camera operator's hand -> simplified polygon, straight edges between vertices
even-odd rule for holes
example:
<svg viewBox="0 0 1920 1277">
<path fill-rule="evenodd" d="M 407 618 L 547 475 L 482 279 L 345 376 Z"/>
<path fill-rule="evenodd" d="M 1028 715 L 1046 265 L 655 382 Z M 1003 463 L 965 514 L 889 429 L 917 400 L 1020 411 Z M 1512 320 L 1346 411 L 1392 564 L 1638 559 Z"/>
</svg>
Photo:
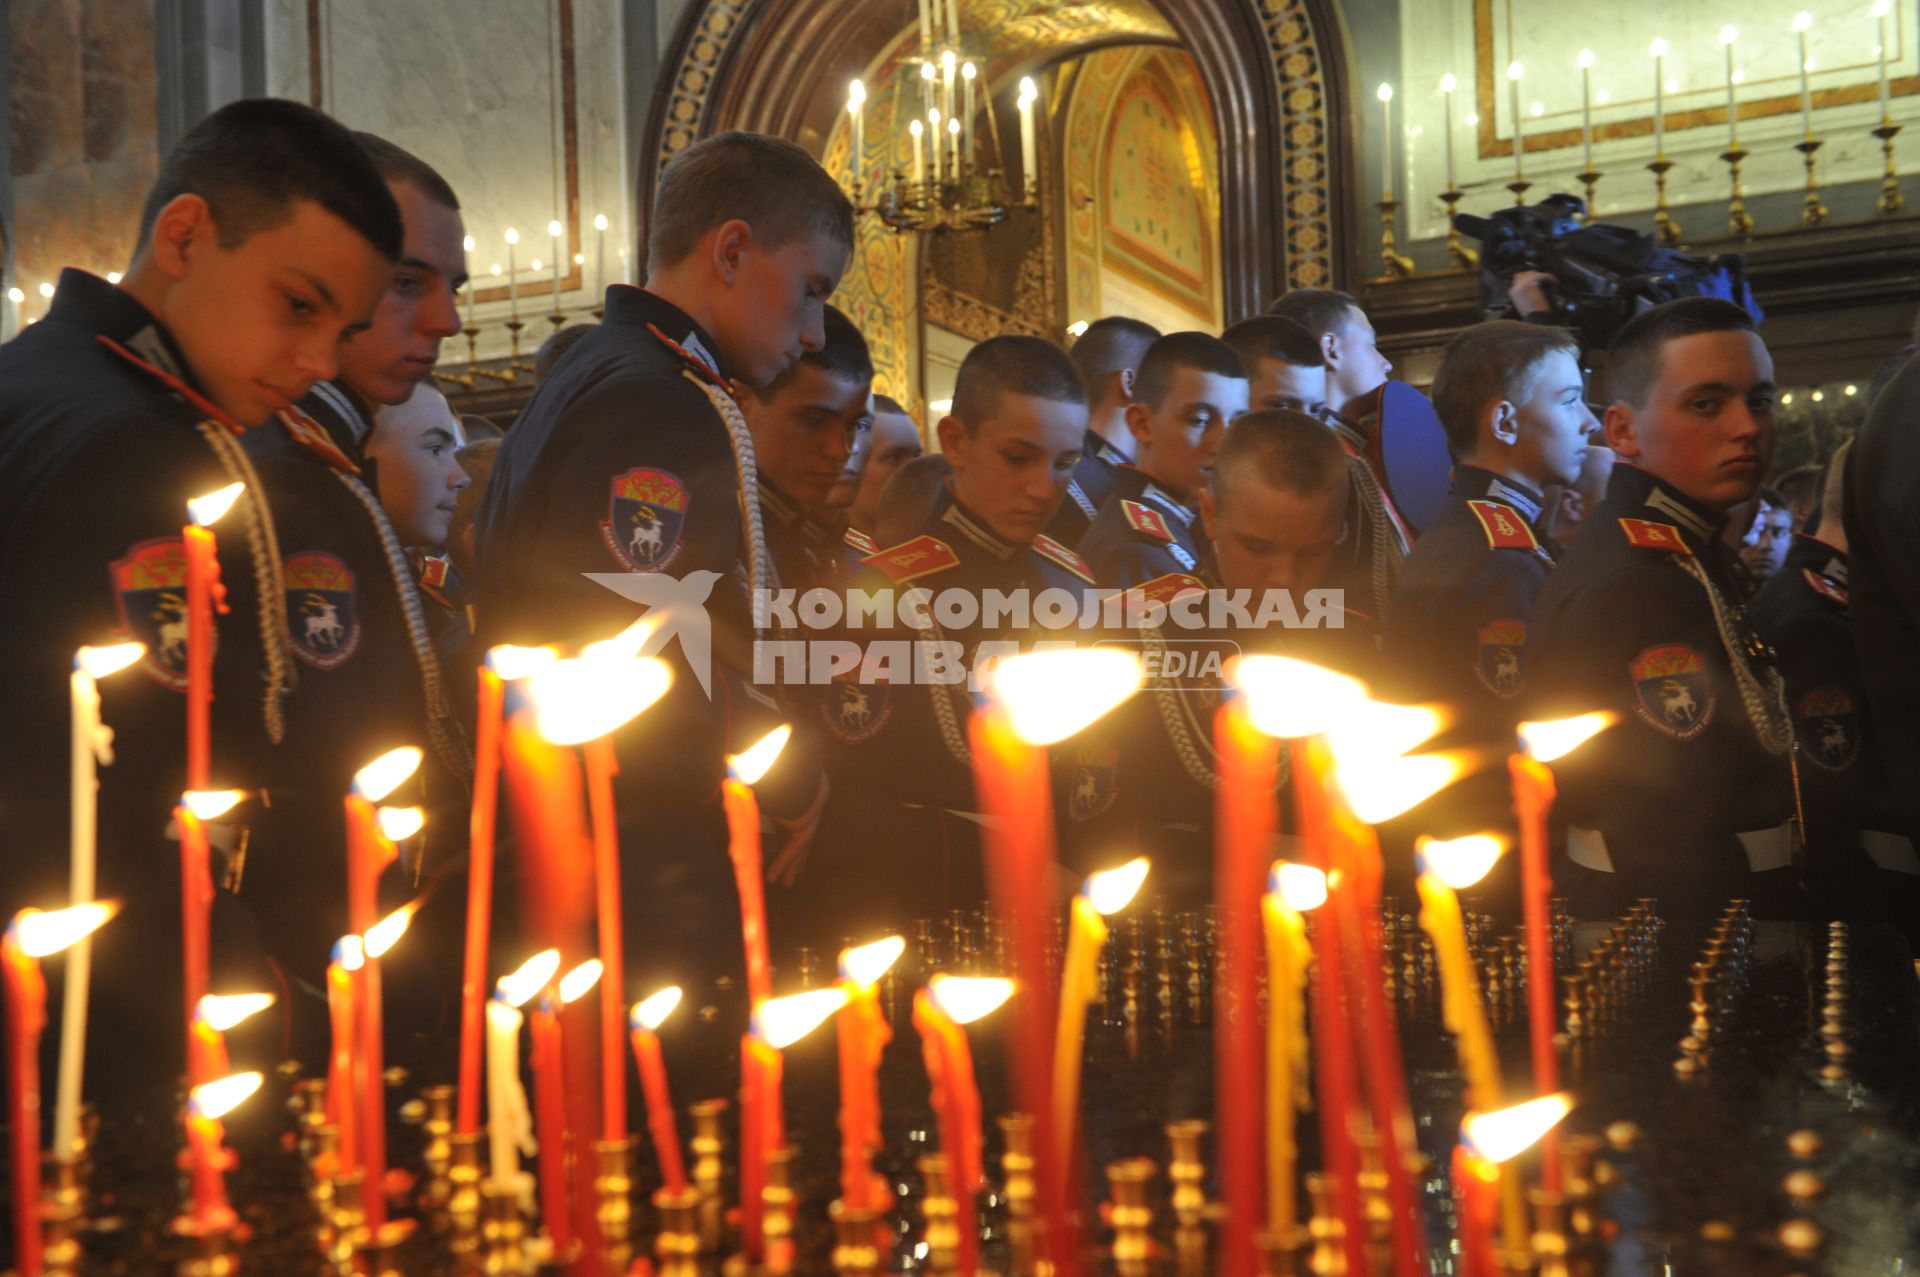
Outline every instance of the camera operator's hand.
<svg viewBox="0 0 1920 1277">
<path fill-rule="evenodd" d="M 1523 319 L 1536 314 L 1546 313 L 1552 309 L 1552 305 L 1545 291 L 1545 286 L 1558 283 L 1556 277 L 1547 272 L 1536 270 L 1523 270 L 1515 274 L 1508 287 L 1508 298 L 1516 313 Z"/>
</svg>

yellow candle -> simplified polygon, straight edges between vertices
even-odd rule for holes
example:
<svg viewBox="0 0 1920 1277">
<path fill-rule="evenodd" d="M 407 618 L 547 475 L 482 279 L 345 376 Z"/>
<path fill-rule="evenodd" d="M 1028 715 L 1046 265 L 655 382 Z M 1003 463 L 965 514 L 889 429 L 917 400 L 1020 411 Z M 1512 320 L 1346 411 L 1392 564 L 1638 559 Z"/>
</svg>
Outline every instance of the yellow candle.
<svg viewBox="0 0 1920 1277">
<path fill-rule="evenodd" d="M 1295 1178 L 1298 1156 L 1296 1124 L 1298 1110 L 1310 1103 L 1304 1023 L 1305 982 L 1312 951 L 1307 939 L 1302 911 L 1316 907 L 1327 898 L 1325 874 L 1316 867 L 1276 863 L 1271 876 L 1272 888 L 1263 901 L 1268 964 L 1268 1101 L 1267 1106 L 1268 1230 L 1277 1235 L 1289 1234 L 1298 1224 Z"/>
<path fill-rule="evenodd" d="M 1055 1151 L 1053 1175 L 1066 1175 L 1066 1151 L 1074 1146 L 1086 1008 L 1098 992 L 1098 958 L 1109 932 L 1103 917 L 1126 907 L 1147 875 L 1148 861 L 1138 858 L 1117 869 L 1091 875 L 1072 903 L 1068 946 L 1063 968 L 1053 1076 L 1052 1104 Z"/>
</svg>

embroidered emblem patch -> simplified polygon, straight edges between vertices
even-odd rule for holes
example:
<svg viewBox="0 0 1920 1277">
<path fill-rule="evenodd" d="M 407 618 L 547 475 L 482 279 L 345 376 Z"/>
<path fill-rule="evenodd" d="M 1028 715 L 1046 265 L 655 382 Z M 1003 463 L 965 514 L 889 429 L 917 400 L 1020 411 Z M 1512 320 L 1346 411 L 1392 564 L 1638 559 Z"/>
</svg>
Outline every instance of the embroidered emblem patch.
<svg viewBox="0 0 1920 1277">
<path fill-rule="evenodd" d="M 185 548 L 178 536 L 140 542 L 129 549 L 126 556 L 113 562 L 109 569 L 121 624 L 129 636 L 145 644 L 146 652 L 141 664 L 147 675 L 163 686 L 183 692 L 187 685 L 187 635 L 188 631 Z"/>
<path fill-rule="evenodd" d="M 1469 500 L 1466 504 L 1480 523 L 1491 548 L 1530 550 L 1537 548 L 1538 542 L 1526 522 L 1516 511 L 1500 502 L 1481 500 Z"/>
<path fill-rule="evenodd" d="M 1070 814 L 1074 820 L 1083 821 L 1098 817 L 1112 808 L 1119 797 L 1117 786 L 1118 751 L 1097 734 L 1085 737 L 1075 748 L 1071 787 L 1068 798 Z"/>
<path fill-rule="evenodd" d="M 611 480 L 608 515 L 599 525 L 604 542 L 622 567 L 635 571 L 651 571 L 667 567 L 681 551 L 690 496 L 680 478 L 664 470 L 641 467 L 628 470 Z"/>
<path fill-rule="evenodd" d="M 1474 672 L 1483 686 L 1495 695 L 1511 699 L 1522 691 L 1521 653 L 1527 636 L 1527 627 L 1524 621 L 1513 618 L 1501 618 L 1478 630 L 1475 654 Z"/>
<path fill-rule="evenodd" d="M 1692 740 L 1710 724 L 1715 706 L 1705 660 L 1693 649 L 1684 645 L 1661 645 L 1644 650 L 1629 666 L 1637 694 L 1636 713 L 1652 728 L 1676 740 Z"/>
<path fill-rule="evenodd" d="M 343 666 L 356 652 L 363 633 L 354 575 L 341 559 L 327 553 L 309 552 L 290 555 L 284 561 L 285 604 L 294 655 L 306 664 L 323 671 Z"/>
<path fill-rule="evenodd" d="M 870 535 L 856 528 L 849 526 L 842 535 L 845 544 L 865 555 L 877 554 L 881 547 Z"/>
<path fill-rule="evenodd" d="M 1035 551 L 1056 564 L 1066 569 L 1090 584 L 1094 583 L 1091 566 L 1074 551 L 1043 534 L 1035 536 L 1032 547 Z"/>
<path fill-rule="evenodd" d="M 1847 589 L 1826 577 L 1807 568 L 1803 568 L 1802 572 L 1807 583 L 1816 593 L 1843 608 L 1848 606 L 1849 596 Z"/>
<path fill-rule="evenodd" d="M 1121 504 L 1122 511 L 1130 527 L 1135 531 L 1162 541 L 1171 542 L 1175 539 L 1163 516 L 1157 511 L 1141 503 L 1122 498 Z"/>
<path fill-rule="evenodd" d="M 864 683 L 848 679 L 835 681 L 818 703 L 824 724 L 833 736 L 848 744 L 862 743 L 879 734 L 891 716 L 890 689 L 885 683 Z"/>
<path fill-rule="evenodd" d="M 898 586 L 959 564 L 959 558 L 946 543 L 930 535 L 923 535 L 864 559 L 863 565 L 878 569 Z"/>
<path fill-rule="evenodd" d="M 1168 573 L 1137 585 L 1127 592 L 1129 596 L 1139 595 L 1149 604 L 1164 604 L 1186 593 L 1205 590 L 1205 584 L 1198 578 L 1186 573 Z"/>
<path fill-rule="evenodd" d="M 1860 745 L 1860 727 L 1857 710 L 1852 696 L 1842 688 L 1824 688 L 1810 692 L 1799 700 L 1795 707 L 1795 728 L 1806 757 L 1815 764 L 1830 770 L 1844 770 L 1857 759 Z"/>
<path fill-rule="evenodd" d="M 1628 542 L 1637 548 L 1656 549 L 1673 553 L 1691 555 L 1692 551 L 1684 542 L 1677 528 L 1670 524 L 1632 518 L 1622 517 L 1619 521 Z"/>
</svg>

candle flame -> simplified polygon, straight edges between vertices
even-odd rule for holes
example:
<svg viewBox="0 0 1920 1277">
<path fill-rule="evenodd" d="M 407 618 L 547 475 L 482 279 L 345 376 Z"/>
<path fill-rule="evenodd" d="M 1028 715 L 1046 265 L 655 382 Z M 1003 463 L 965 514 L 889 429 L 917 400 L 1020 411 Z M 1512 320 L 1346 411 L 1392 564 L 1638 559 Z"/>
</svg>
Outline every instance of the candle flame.
<svg viewBox="0 0 1920 1277">
<path fill-rule="evenodd" d="M 380 807 L 377 813 L 378 823 L 383 835 L 391 842 L 401 842 L 417 834 L 424 825 L 426 817 L 421 807 Z"/>
<path fill-rule="evenodd" d="M 1444 715 L 1432 707 L 1399 705 L 1370 700 L 1365 700 L 1347 708 L 1327 731 L 1328 743 L 1338 763 L 1351 766 L 1372 759 L 1402 756 L 1432 738 L 1444 724 Z"/>
<path fill-rule="evenodd" d="M 557 949 L 546 949 L 531 957 L 512 973 L 500 979 L 496 986 L 496 998 L 514 1007 L 522 1006 L 551 982 L 559 967 L 560 955 Z"/>
<path fill-rule="evenodd" d="M 604 213 L 600 213 L 595 216 L 593 224 L 596 231 L 605 231 L 609 226 L 609 220 Z"/>
<path fill-rule="evenodd" d="M 1029 77 L 1022 77 L 1018 85 L 1018 103 L 1022 105 L 1030 105 L 1037 101 L 1038 91 L 1034 81 Z"/>
<path fill-rule="evenodd" d="M 928 984 L 929 995 L 942 1012 L 957 1024 L 965 1025 L 982 1018 L 1000 1007 L 1012 996 L 1015 986 L 1011 980 L 995 977 L 961 977 L 936 973 Z"/>
<path fill-rule="evenodd" d="M 1890 0 L 1875 0 L 1871 10 L 1871 16 L 1878 18 L 1883 18 L 1889 15 L 1891 11 Z"/>
<path fill-rule="evenodd" d="M 359 935 L 350 934 L 337 941 L 333 951 L 332 964 L 345 971 L 351 972 L 360 970 L 365 964 L 365 943 Z"/>
<path fill-rule="evenodd" d="M 1452 754 L 1439 753 L 1401 757 L 1368 759 L 1363 766 L 1336 765 L 1336 780 L 1356 817 L 1368 824 L 1379 824 L 1409 810 L 1452 783 L 1464 770 L 1464 760 Z"/>
<path fill-rule="evenodd" d="M 1462 890 L 1478 882 L 1489 872 L 1504 850 L 1501 840 L 1491 835 L 1480 834 L 1445 840 L 1422 837 L 1416 843 L 1416 858 L 1422 873 L 1430 874 L 1453 890 Z"/>
<path fill-rule="evenodd" d="M 556 239 L 560 237 L 563 231 L 562 224 L 557 220 L 550 220 L 547 228 L 549 236 Z"/>
<path fill-rule="evenodd" d="M 236 482 L 211 493 L 192 498 L 187 502 L 190 518 L 197 527 L 209 527 L 221 519 L 231 508 L 245 490 L 245 484 Z"/>
<path fill-rule="evenodd" d="M 118 903 L 113 901 L 97 901 L 49 912 L 31 908 L 22 910 L 13 917 L 9 930 L 18 949 L 28 957 L 37 959 L 58 953 L 89 935 L 107 922 L 118 911 Z"/>
<path fill-rule="evenodd" d="M 976 66 L 973 62 L 969 61 L 962 64 L 961 68 L 961 72 L 963 79 L 972 80 L 976 78 L 977 72 Z M 1886 0 L 1882 0 L 1883 5 Z"/>
<path fill-rule="evenodd" d="M 204 995 L 196 1005 L 195 1018 L 217 1032 L 226 1032 L 273 1004 L 276 998 L 270 992 L 233 995 Z"/>
<path fill-rule="evenodd" d="M 856 78 L 849 83 L 848 97 L 850 108 L 856 110 L 868 100 L 864 82 Z"/>
<path fill-rule="evenodd" d="M 378 959 L 391 949 L 408 930 L 416 906 L 406 905 L 396 910 L 378 921 L 364 934 L 364 951 L 367 958 Z"/>
<path fill-rule="evenodd" d="M 953 49 L 942 50 L 940 61 L 943 73 L 949 72 L 956 66 L 957 56 Z"/>
<path fill-rule="evenodd" d="M 1453 94 L 1457 88 L 1457 80 L 1455 75 L 1449 72 L 1443 75 L 1440 82 L 1440 91 L 1445 94 Z"/>
<path fill-rule="evenodd" d="M 255 1093 L 263 1085 L 264 1077 L 258 1070 L 229 1076 L 192 1088 L 189 1094 L 189 1108 L 194 1115 L 209 1120 L 219 1120 Z"/>
<path fill-rule="evenodd" d="M 1462 1123 L 1464 1140 L 1475 1155 L 1491 1163 L 1503 1163 L 1528 1149 L 1564 1118 L 1572 1107 L 1571 1099 L 1566 1093 L 1557 1093 L 1498 1110 L 1469 1114 Z"/>
<path fill-rule="evenodd" d="M 1085 880 L 1083 895 L 1097 912 L 1103 915 L 1110 915 L 1124 909 L 1132 900 L 1147 877 L 1150 863 L 1146 857 L 1138 857 L 1115 869 L 1093 873 Z"/>
<path fill-rule="evenodd" d="M 510 227 L 506 229 L 504 236 L 505 242 L 511 245 L 517 245 L 520 238 L 519 233 L 516 228 Z"/>
<path fill-rule="evenodd" d="M 530 676 L 529 689 L 535 706 L 537 731 L 551 743 L 563 745 L 580 744 L 609 735 L 659 700 L 671 683 L 671 671 L 663 661 L 649 657 L 612 658 L 604 648 L 594 654 L 550 663 Z"/>
<path fill-rule="evenodd" d="M 77 649 L 74 663 L 76 669 L 90 678 L 100 679 L 122 670 L 140 659 L 145 653 L 145 645 L 137 641 L 100 646 L 83 646 Z"/>
<path fill-rule="evenodd" d="M 476 242 L 473 236 L 467 234 L 463 239 L 463 251 L 467 253 L 472 253 L 476 248 Z"/>
<path fill-rule="evenodd" d="M 872 943 L 842 950 L 838 965 L 841 978 L 856 986 L 869 987 L 876 984 L 894 964 L 904 951 L 906 941 L 903 936 L 893 935 Z"/>
<path fill-rule="evenodd" d="M 591 990 L 600 980 L 604 972 L 604 964 L 597 957 L 581 963 L 561 977 L 558 988 L 559 998 L 563 1004 L 575 1001 Z"/>
<path fill-rule="evenodd" d="M 1737 28 L 1730 23 L 1720 28 L 1719 39 L 1724 46 L 1734 44 L 1738 38 Z"/>
<path fill-rule="evenodd" d="M 922 137 L 923 132 L 923 127 L 921 123 L 917 118 L 910 121 L 909 128 L 910 135 L 916 138 Z"/>
<path fill-rule="evenodd" d="M 559 658 L 554 648 L 544 646 L 536 647 L 513 645 L 497 645 L 488 650 L 485 663 L 501 681 L 514 681 L 528 676 Z"/>
<path fill-rule="evenodd" d="M 948 131 L 950 135 L 957 136 L 961 131 L 960 121 L 956 118 L 949 118 L 948 123 Z"/>
<path fill-rule="evenodd" d="M 372 803 L 379 803 L 413 775 L 420 765 L 423 755 L 419 747 L 407 746 L 392 750 L 366 765 L 355 774 L 353 784 L 354 793 Z"/>
<path fill-rule="evenodd" d="M 1518 723 L 1517 730 L 1525 749 L 1536 761 L 1547 763 L 1561 758 L 1616 721 L 1617 716 L 1608 711 L 1599 711 L 1558 720 Z"/>
<path fill-rule="evenodd" d="M 657 608 L 628 626 L 615 636 L 584 645 L 579 655 L 592 660 L 619 661 L 641 656 L 647 642 L 671 614 L 672 608 Z"/>
<path fill-rule="evenodd" d="M 1803 33 L 1809 31 L 1813 23 L 1813 18 L 1810 12 L 1803 10 L 1796 14 L 1792 24 L 1793 29 L 1797 32 Z"/>
<path fill-rule="evenodd" d="M 843 988 L 836 987 L 765 1000 L 753 1012 L 752 1033 L 774 1049 L 783 1049 L 799 1041 L 843 1006 L 848 1000 L 848 992 Z"/>
<path fill-rule="evenodd" d="M 935 77 L 935 69 L 932 61 L 923 61 L 921 68 L 922 79 L 931 80 Z"/>
<path fill-rule="evenodd" d="M 1049 745 L 1068 738 L 1093 723 L 1138 690 L 1144 680 L 1144 667 L 1136 654 L 1111 648 L 1099 649 L 1042 651 L 1012 656 L 993 662 L 986 672 L 986 684 L 991 695 L 1006 707 L 1014 733 L 1032 745 Z"/>
<path fill-rule="evenodd" d="M 1657 59 L 1665 57 L 1669 50 L 1668 41 L 1663 37 L 1655 37 L 1651 43 L 1649 49 L 1650 56 Z"/>
<path fill-rule="evenodd" d="M 1318 907 L 1326 901 L 1328 894 L 1328 876 L 1316 867 L 1284 861 L 1275 861 L 1270 873 L 1270 891 L 1279 897 L 1288 908 L 1303 913 Z"/>
<path fill-rule="evenodd" d="M 1246 699 L 1248 712 L 1255 727 L 1267 735 L 1283 738 L 1310 736 L 1328 730 L 1355 706 L 1366 701 L 1366 688 L 1357 680 L 1294 658 L 1266 655 L 1238 657 L 1229 668 L 1228 677 Z"/>
<path fill-rule="evenodd" d="M 669 986 L 634 1004 L 630 1011 L 630 1023 L 633 1028 L 654 1032 L 661 1026 L 682 1001 L 683 993 L 679 986 Z"/>
<path fill-rule="evenodd" d="M 229 790 L 225 791 L 188 791 L 182 794 L 181 805 L 198 819 L 205 821 L 213 820 L 227 813 L 245 797 L 244 791 Z"/>
<path fill-rule="evenodd" d="M 1382 102 L 1390 102 L 1395 94 L 1391 84 L 1383 82 L 1378 87 L 1376 91 L 1377 98 Z"/>
<path fill-rule="evenodd" d="M 1584 70 L 1593 68 L 1595 60 L 1592 50 L 1583 48 L 1579 51 L 1576 61 L 1578 67 Z"/>
<path fill-rule="evenodd" d="M 1525 69 L 1522 63 L 1516 60 L 1509 63 L 1506 74 L 1509 81 L 1518 81 L 1524 77 Z"/>
<path fill-rule="evenodd" d="M 772 767 L 792 735 L 792 727 L 783 723 L 742 753 L 728 756 L 727 765 L 730 775 L 742 784 L 753 785 L 763 778 Z"/>
</svg>

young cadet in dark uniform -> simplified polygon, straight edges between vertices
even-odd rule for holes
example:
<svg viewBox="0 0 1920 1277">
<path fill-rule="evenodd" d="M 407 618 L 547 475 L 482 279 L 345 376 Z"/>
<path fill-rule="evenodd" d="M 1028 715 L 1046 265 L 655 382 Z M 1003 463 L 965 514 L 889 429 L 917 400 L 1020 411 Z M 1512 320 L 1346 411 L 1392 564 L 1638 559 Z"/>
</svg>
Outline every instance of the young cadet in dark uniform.
<svg viewBox="0 0 1920 1277">
<path fill-rule="evenodd" d="M 1842 445 L 1829 461 L 1804 533 L 1794 535 L 1782 569 L 1765 583 L 1748 608 L 1756 631 L 1777 652 L 1800 745 L 1800 778 L 1808 825 L 1807 872 L 1813 907 L 1821 917 L 1892 920 L 1920 949 L 1920 856 L 1904 831 L 1893 784 L 1870 731 L 1872 713 L 1853 643 L 1849 588 L 1848 541 L 1843 519 L 1850 443 Z"/>
<path fill-rule="evenodd" d="M 104 1077 L 171 1086 L 181 1059 L 179 981 L 154 981 L 154 956 L 178 952 L 179 854 L 165 832 L 185 782 L 186 586 L 182 532 L 188 500 L 243 481 L 249 489 L 216 528 L 229 610 L 218 615 L 210 784 L 258 789 L 267 748 L 284 731 L 283 697 L 295 679 L 278 591 L 281 567 L 266 501 L 237 438 L 335 372 L 340 337 L 368 321 L 400 252 L 400 223 L 390 194 L 347 130 L 304 105 L 264 100 L 236 102 L 201 121 L 167 154 L 143 212 L 138 251 L 119 288 L 79 270 L 64 271 L 48 316 L 0 349 L 0 646 L 10 677 L 8 728 L 0 745 L 0 800 L 10 845 L 0 857 L 0 894 L 11 906 L 61 907 L 68 899 L 68 677 L 77 647 L 137 639 L 147 646 L 140 665 L 101 684 L 103 721 L 114 731 L 113 765 L 101 768 L 98 897 L 120 899 L 123 912 L 96 937 L 89 1096 L 109 1105 L 132 1100 L 127 1089 L 102 1087 Z M 225 891 L 216 892 L 216 949 L 232 911 Z M 239 991 L 216 962 L 215 991 Z M 242 977 L 241 989 L 265 983 L 257 969 Z M 252 868 L 275 852 L 256 845 Z"/>
<path fill-rule="evenodd" d="M 1210 898 L 1211 836 L 1218 767 L 1211 726 L 1220 698 L 1225 660 L 1238 652 L 1278 652 L 1365 678 L 1372 676 L 1373 640 L 1362 629 L 1345 627 L 1344 608 L 1321 595 L 1340 544 L 1349 501 L 1345 453 L 1319 420 L 1292 411 L 1266 410 L 1243 415 L 1227 433 L 1199 502 L 1205 551 L 1199 574 L 1173 574 L 1137 588 L 1170 605 L 1168 613 L 1132 638 L 1142 651 L 1150 676 L 1143 692 L 1054 750 L 1054 781 L 1066 860 L 1076 870 L 1092 871 L 1123 853 L 1153 855 L 1159 890 L 1195 906 Z M 1224 612 L 1218 618 L 1196 610 L 1209 596 L 1188 594 L 1203 588 L 1240 598 L 1257 624 L 1263 606 L 1287 597 L 1283 623 L 1254 628 Z"/>
<path fill-rule="evenodd" d="M 1233 324 L 1220 337 L 1240 358 L 1248 373 L 1250 410 L 1277 409 L 1299 412 L 1320 419 L 1329 414 L 1326 363 L 1318 340 L 1296 321 L 1277 315 L 1262 315 Z"/>
<path fill-rule="evenodd" d="M 1113 489 L 1078 547 L 1102 585 L 1127 588 L 1172 572 L 1194 572 L 1203 554 L 1197 527 L 1197 493 L 1205 486 L 1227 425 L 1247 410 L 1245 367 L 1230 346 L 1202 332 L 1181 332 L 1162 337 L 1150 347 L 1140 363 L 1126 419 L 1135 440 L 1137 462 L 1116 468 Z"/>
<path fill-rule="evenodd" d="M 1067 495 L 1046 531 L 1051 538 L 1068 547 L 1077 545 L 1113 490 L 1116 468 L 1134 458 L 1134 440 L 1126 419 L 1136 374 L 1146 350 L 1161 334 L 1150 325 L 1133 318 L 1110 316 L 1094 321 L 1075 341 L 1069 353 L 1087 390 L 1089 422 L 1080 460 L 1067 487 Z"/>
<path fill-rule="evenodd" d="M 1665 916 L 1715 915 L 1732 896 L 1751 898 L 1757 909 L 1776 914 L 1798 908 L 1792 726 L 1780 679 L 1732 598 L 1731 553 L 1719 536 L 1728 509 L 1753 495 L 1772 450 L 1774 387 L 1771 358 L 1744 310 L 1718 299 L 1690 298 L 1657 306 L 1628 322 L 1610 345 L 1605 436 L 1620 458 L 1590 526 L 1564 556 L 1537 604 L 1526 651 L 1526 718 L 1548 719 L 1601 709 L 1616 713 L 1620 722 L 1556 765 L 1568 835 L 1563 881 L 1578 917 L 1611 917 L 1640 896 L 1655 896 Z"/>
<path fill-rule="evenodd" d="M 463 230 L 456 197 L 443 178 L 423 161 L 382 138 L 356 134 L 400 207 L 405 237 L 401 257 L 370 326 L 341 346 L 339 371 L 246 440 L 274 513 L 283 561 L 281 596 L 302 686 L 289 703 L 286 748 L 277 753 L 257 836 L 277 854 L 259 859 L 247 885 L 276 959 L 318 990 L 334 942 L 348 927 L 339 849 L 346 839 L 341 801 L 356 770 L 395 747 L 412 744 L 429 751 L 424 792 L 436 808 L 426 839 L 435 849 L 465 846 L 465 820 L 448 820 L 463 804 L 449 803 L 472 764 L 454 714 L 403 537 L 382 502 L 382 481 L 366 450 L 376 407 L 404 403 L 429 376 L 443 339 L 461 330 L 455 294 L 465 281 Z M 406 875 L 391 874 L 394 906 L 410 895 Z"/>
<path fill-rule="evenodd" d="M 724 945 L 710 922 L 733 907 L 718 794 L 726 753 L 746 747 L 778 718 L 766 696 L 751 692 L 751 590 L 772 588 L 773 574 L 758 505 L 751 436 L 727 384 L 763 385 L 822 342 L 823 309 L 851 254 L 852 210 L 835 180 L 792 143 L 759 135 L 728 132 L 688 147 L 662 174 L 650 220 L 648 287 L 612 286 L 602 324 L 575 345 L 537 392 L 504 443 L 479 518 L 478 649 L 505 642 L 576 644 L 617 634 L 647 610 L 678 599 L 680 605 L 657 638 L 676 671 L 673 689 L 615 739 L 622 763 L 617 796 L 628 863 L 623 878 L 633 930 L 656 926 L 661 943 L 648 946 L 669 960 L 701 953 L 737 965 L 738 944 Z M 803 771 L 806 760 L 783 759 L 767 783 Z M 793 810 L 804 811 L 817 787 L 809 782 Z"/>
<path fill-rule="evenodd" d="M 854 499 L 848 507 L 844 538 L 849 568 L 884 547 L 877 538 L 880 497 L 893 475 L 925 452 L 917 425 L 899 403 L 886 395 L 874 395 L 874 419 L 869 431 L 868 455 Z"/>
</svg>

